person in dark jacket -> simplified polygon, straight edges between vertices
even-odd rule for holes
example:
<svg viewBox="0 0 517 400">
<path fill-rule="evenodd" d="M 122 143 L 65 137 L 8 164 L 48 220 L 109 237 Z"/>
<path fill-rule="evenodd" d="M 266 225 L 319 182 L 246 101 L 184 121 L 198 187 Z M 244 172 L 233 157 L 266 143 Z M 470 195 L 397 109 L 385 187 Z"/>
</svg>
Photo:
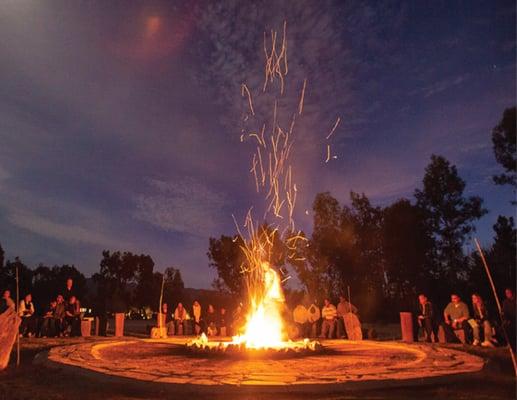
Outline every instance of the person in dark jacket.
<svg viewBox="0 0 517 400">
<path fill-rule="evenodd" d="M 71 296 L 65 307 L 65 316 L 66 334 L 72 336 L 81 336 L 80 308 L 79 302 L 75 296 Z"/>
<path fill-rule="evenodd" d="M 417 317 L 418 325 L 424 329 L 425 335 L 425 341 L 431 343 L 433 334 L 435 335 L 435 342 L 437 336 L 435 330 L 436 325 L 435 320 L 434 309 L 432 304 L 424 293 L 418 296 L 418 311 L 419 313 Z"/>
<path fill-rule="evenodd" d="M 69 277 L 66 281 L 66 284 L 63 290 L 62 294 L 64 298 L 65 302 L 68 302 L 73 295 L 77 300 L 77 295 L 75 289 L 73 285 L 73 279 Z"/>
<path fill-rule="evenodd" d="M 47 337 L 53 337 L 57 334 L 56 327 L 56 321 L 54 317 L 55 309 L 56 311 L 57 301 L 53 299 L 50 303 L 43 316 L 42 321 L 40 332 L 40 336 L 44 338 Z"/>
</svg>

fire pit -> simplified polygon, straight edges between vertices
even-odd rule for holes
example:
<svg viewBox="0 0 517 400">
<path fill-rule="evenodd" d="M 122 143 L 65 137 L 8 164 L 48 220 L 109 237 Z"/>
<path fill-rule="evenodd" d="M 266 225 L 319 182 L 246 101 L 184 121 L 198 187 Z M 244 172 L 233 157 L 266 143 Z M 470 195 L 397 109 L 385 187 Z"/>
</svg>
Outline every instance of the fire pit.
<svg viewBox="0 0 517 400">
<path fill-rule="evenodd" d="M 187 353 L 195 356 L 210 357 L 221 357 L 235 359 L 245 359 L 249 358 L 262 359 L 279 359 L 299 357 L 310 355 L 320 354 L 324 352 L 324 348 L 319 342 L 306 339 L 302 341 L 287 341 L 283 342 L 278 345 L 259 347 L 248 346 L 247 342 L 239 340 L 240 338 L 236 337 L 231 341 L 209 341 L 206 335 L 202 334 L 199 338 L 187 342 L 185 346 Z"/>
</svg>

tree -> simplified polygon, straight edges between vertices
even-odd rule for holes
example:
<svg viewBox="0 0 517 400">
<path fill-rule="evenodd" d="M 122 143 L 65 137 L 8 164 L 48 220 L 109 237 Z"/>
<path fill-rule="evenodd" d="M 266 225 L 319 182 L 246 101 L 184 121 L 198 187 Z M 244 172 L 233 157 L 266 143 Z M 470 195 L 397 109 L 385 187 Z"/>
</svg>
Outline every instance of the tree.
<svg viewBox="0 0 517 400">
<path fill-rule="evenodd" d="M 513 217 L 509 217 L 499 216 L 497 222 L 493 227 L 495 233 L 494 242 L 489 252 L 490 265 L 498 288 L 501 289 L 508 286 L 513 287 L 516 281 L 516 251 L 517 231 L 515 228 Z"/>
<path fill-rule="evenodd" d="M 328 192 L 317 194 L 313 203 L 313 233 L 305 248 L 304 263 L 293 265 L 300 281 L 304 284 L 310 297 L 322 301 L 324 297 L 333 297 L 341 290 L 344 275 L 355 262 L 350 262 L 354 257 L 354 246 L 355 242 L 354 231 L 354 226 L 345 220 L 343 210 L 338 201 Z"/>
<path fill-rule="evenodd" d="M 499 175 L 492 176 L 495 184 L 502 185 L 508 184 L 517 187 L 516 172 L 517 163 L 516 152 L 516 108 L 515 106 L 511 108 L 505 109 L 501 120 L 497 126 L 492 129 L 492 136 L 493 148 L 496 160 L 503 167 L 506 172 Z"/>
<path fill-rule="evenodd" d="M 165 279 L 164 286 L 164 294 L 163 301 L 167 303 L 172 311 L 174 311 L 173 307 L 180 302 L 185 301 L 184 296 L 184 283 L 181 274 L 180 270 L 175 268 L 169 267 L 164 272 Z"/>
<path fill-rule="evenodd" d="M 402 199 L 383 209 L 384 218 L 382 242 L 386 276 L 389 286 L 389 291 L 392 296 L 402 299 L 410 296 L 414 297 L 417 289 L 422 289 L 427 279 L 428 263 L 428 256 L 432 241 L 425 227 L 425 222 L 421 210 L 406 199 Z"/>
<path fill-rule="evenodd" d="M 135 278 L 137 285 L 134 293 L 133 304 L 139 307 L 154 306 L 153 302 L 155 295 L 155 283 L 153 271 L 154 267 L 154 260 L 148 255 L 141 255 L 137 256 L 133 256 L 136 262 Z"/>
<path fill-rule="evenodd" d="M 70 277 L 73 281 L 74 289 L 81 304 L 85 304 L 86 286 L 86 279 L 82 273 L 73 266 L 66 265 L 58 266 L 57 265 L 50 268 L 40 263 L 37 268 L 33 271 L 33 296 L 34 300 L 39 306 L 44 307 L 53 299 L 55 299 L 58 294 L 62 294 L 63 289 L 65 288 L 66 280 Z"/>
<path fill-rule="evenodd" d="M 4 266 L 5 254 L 4 250 L 1 245 L 0 243 L 0 268 L 1 270 Z"/>
<path fill-rule="evenodd" d="M 488 212 L 482 207 L 483 202 L 481 198 L 476 196 L 464 197 L 465 182 L 459 177 L 456 167 L 450 164 L 444 157 L 432 155 L 423 180 L 423 190 L 415 190 L 415 197 L 417 201 L 417 205 L 423 213 L 428 231 L 432 236 L 433 242 L 428 257 L 434 261 L 431 272 L 432 276 L 442 282 L 447 282 L 453 285 L 461 280 L 465 280 L 465 272 L 467 261 L 463 253 L 462 247 L 465 242 L 475 230 L 474 222 Z"/>
<path fill-rule="evenodd" d="M 245 286 L 244 277 L 241 271 L 244 261 L 244 254 L 241 247 L 245 245 L 241 235 L 229 236 L 221 235 L 220 239 L 212 238 L 209 239 L 209 249 L 207 253 L 209 260 L 209 267 L 215 269 L 217 273 L 217 277 L 213 280 L 213 287 L 224 292 L 239 296 L 243 295 Z"/>
<path fill-rule="evenodd" d="M 21 261 L 19 257 L 15 257 L 14 262 L 7 260 L 4 267 L 1 269 L 0 276 L 0 281 L 3 282 L 4 287 L 10 289 L 12 294 L 14 295 L 16 287 L 16 268 L 18 268 L 20 297 L 21 298 L 27 294 L 32 292 L 33 288 L 33 271 Z"/>
<path fill-rule="evenodd" d="M 138 287 L 140 282 L 140 291 L 149 287 L 150 279 L 152 283 L 152 271 L 154 263 L 151 257 L 147 255 L 136 255 L 130 252 L 121 253 L 118 251 L 112 253 L 105 249 L 100 265 L 100 272 L 92 276 L 98 287 L 98 294 L 101 299 L 111 299 L 109 304 L 114 312 L 124 312 L 134 299 L 132 299 L 129 286 Z M 136 292 L 145 297 L 137 300 L 140 304 L 151 300 L 145 294 Z"/>
</svg>

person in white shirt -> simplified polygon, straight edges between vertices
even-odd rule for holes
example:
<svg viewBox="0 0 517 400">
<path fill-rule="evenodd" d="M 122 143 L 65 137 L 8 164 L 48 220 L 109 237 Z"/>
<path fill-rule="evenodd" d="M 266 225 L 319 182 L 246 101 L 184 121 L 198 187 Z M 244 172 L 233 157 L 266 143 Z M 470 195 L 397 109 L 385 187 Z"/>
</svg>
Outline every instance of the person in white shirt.
<svg viewBox="0 0 517 400">
<path fill-rule="evenodd" d="M 24 336 L 32 337 L 36 335 L 37 329 L 37 320 L 35 314 L 35 310 L 34 305 L 32 301 L 32 296 L 29 292 L 25 297 L 20 303 L 18 313 L 22 320 L 20 327 L 20 334 Z"/>
<path fill-rule="evenodd" d="M 329 299 L 324 299 L 324 306 L 322 309 L 322 317 L 323 321 L 322 323 L 321 338 L 333 338 L 336 325 L 337 315 L 337 310 L 335 306 L 330 303 Z"/>
</svg>

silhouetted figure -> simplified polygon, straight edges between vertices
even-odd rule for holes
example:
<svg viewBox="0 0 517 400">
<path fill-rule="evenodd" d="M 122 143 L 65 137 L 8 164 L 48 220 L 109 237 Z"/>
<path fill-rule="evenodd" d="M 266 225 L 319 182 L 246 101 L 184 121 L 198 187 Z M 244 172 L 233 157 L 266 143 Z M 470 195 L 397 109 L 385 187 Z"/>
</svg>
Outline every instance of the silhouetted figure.
<svg viewBox="0 0 517 400">
<path fill-rule="evenodd" d="M 77 300 L 77 295 L 74 287 L 72 278 L 68 278 L 66 281 L 65 287 L 64 288 L 62 294 L 66 303 L 68 303 L 71 297 L 74 296 Z"/>
<path fill-rule="evenodd" d="M 510 345 L 515 352 L 516 346 L 516 299 L 514 290 L 510 288 L 505 288 L 505 298 L 502 305 L 503 319 L 503 327 L 507 334 Z"/>
<path fill-rule="evenodd" d="M 66 305 L 63 297 L 60 293 L 56 299 L 56 306 L 53 314 L 54 322 L 56 333 L 59 337 L 63 336 L 65 328 L 65 318 L 66 314 L 65 311 Z"/>
<path fill-rule="evenodd" d="M 417 318 L 418 326 L 424 329 L 425 335 L 425 341 L 431 343 L 433 334 L 434 334 L 436 340 L 437 336 L 435 330 L 435 322 L 434 309 L 432 303 L 430 302 L 425 294 L 420 294 L 418 297 L 418 314 Z"/>
<path fill-rule="evenodd" d="M 54 314 L 56 308 L 57 302 L 54 300 L 50 302 L 43 315 L 42 320 L 40 331 L 40 337 L 54 337 L 56 334 Z"/>
<path fill-rule="evenodd" d="M 81 336 L 80 315 L 80 305 L 78 301 L 75 296 L 71 296 L 65 307 L 65 329 L 66 335 L 72 336 Z"/>
<path fill-rule="evenodd" d="M 216 336 L 217 334 L 217 326 L 218 318 L 215 312 L 215 310 L 212 304 L 209 304 L 206 315 L 207 335 L 210 336 Z"/>
</svg>

